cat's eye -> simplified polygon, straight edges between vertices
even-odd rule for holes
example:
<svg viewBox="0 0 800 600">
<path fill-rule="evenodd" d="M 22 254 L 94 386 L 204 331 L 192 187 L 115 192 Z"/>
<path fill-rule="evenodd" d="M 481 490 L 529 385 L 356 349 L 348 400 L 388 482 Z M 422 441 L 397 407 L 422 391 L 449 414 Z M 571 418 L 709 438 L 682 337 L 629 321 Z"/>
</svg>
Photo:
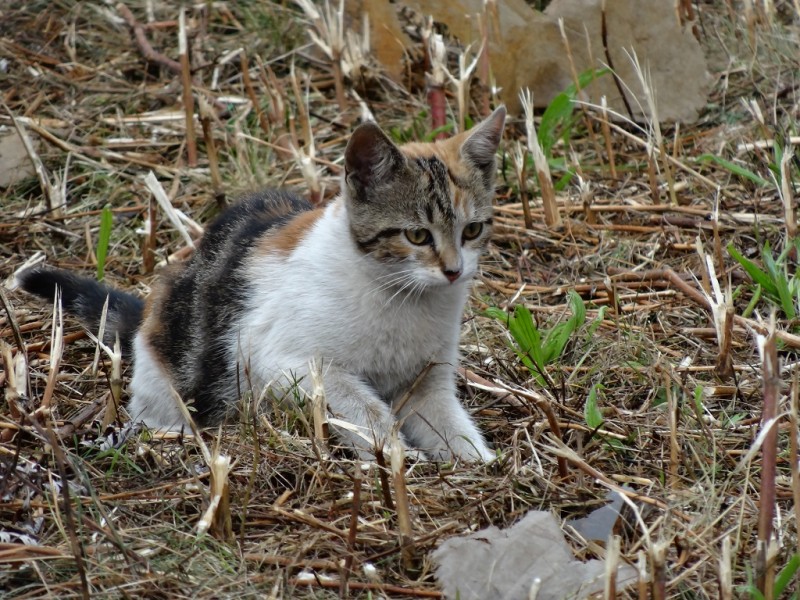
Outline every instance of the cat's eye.
<svg viewBox="0 0 800 600">
<path fill-rule="evenodd" d="M 431 243 L 432 238 L 431 234 L 429 230 L 422 228 L 418 229 L 410 229 L 405 231 L 405 235 L 410 242 L 415 245 L 423 245 Z"/>
<path fill-rule="evenodd" d="M 483 222 L 472 222 L 467 224 L 463 230 L 462 236 L 464 240 L 473 240 L 480 236 L 483 230 Z"/>
</svg>

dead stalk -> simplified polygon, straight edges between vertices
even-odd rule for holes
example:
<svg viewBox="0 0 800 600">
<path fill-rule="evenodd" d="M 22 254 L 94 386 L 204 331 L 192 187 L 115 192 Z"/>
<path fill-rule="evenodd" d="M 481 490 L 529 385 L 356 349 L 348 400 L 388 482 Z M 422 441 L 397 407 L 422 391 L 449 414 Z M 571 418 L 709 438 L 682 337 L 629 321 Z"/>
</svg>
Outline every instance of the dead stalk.
<svg viewBox="0 0 800 600">
<path fill-rule="evenodd" d="M 653 600 L 666 600 L 666 585 L 667 581 L 666 564 L 666 558 L 667 542 L 654 542 L 649 549 L 653 575 L 652 588 L 652 596 Z"/>
<path fill-rule="evenodd" d="M 340 111 L 344 112 L 347 107 L 347 102 L 344 83 L 343 59 L 346 51 L 344 16 L 344 0 L 340 0 L 338 9 L 332 9 L 332 3 L 336 0 L 325 0 L 321 13 L 311 0 L 295 0 L 305 13 L 311 22 L 314 28 L 308 30 L 312 40 L 327 56 L 331 62 L 336 98 Z"/>
<path fill-rule="evenodd" d="M 348 554 L 345 559 L 344 566 L 344 575 L 342 579 L 345 584 L 351 575 L 356 552 L 356 541 L 358 530 L 359 517 L 361 506 L 361 493 L 362 479 L 361 475 L 360 464 L 356 461 L 353 466 L 353 473 L 352 477 L 353 485 L 352 499 L 350 519 L 347 541 Z"/>
<path fill-rule="evenodd" d="M 107 402 L 101 426 L 103 430 L 115 423 L 121 422 L 119 411 L 121 405 L 123 384 L 121 363 L 122 355 L 119 337 L 117 336 L 110 356 L 111 362 L 111 372 L 109 381 L 111 396 Z"/>
<path fill-rule="evenodd" d="M 678 404 L 676 401 L 674 390 L 668 373 L 664 374 L 665 381 L 664 382 L 667 400 L 667 407 L 669 419 L 670 443 L 670 453 L 668 473 L 669 485 L 671 489 L 678 489 L 679 479 L 678 472 L 678 468 L 680 457 L 680 445 L 678 439 Z"/>
<path fill-rule="evenodd" d="M 376 451 L 376 461 L 378 469 L 378 473 L 381 485 L 381 489 L 384 506 L 390 510 L 394 510 L 394 504 L 391 495 L 391 485 L 389 479 L 389 469 L 386 464 L 386 458 L 383 451 Z"/>
<path fill-rule="evenodd" d="M 481 41 L 481 51 L 479 54 L 478 64 L 476 73 L 480 84 L 480 89 L 479 112 L 482 117 L 488 116 L 491 112 L 490 99 L 491 86 L 490 81 L 489 43 L 489 27 L 487 21 L 488 17 L 489 3 L 484 3 L 484 12 L 478 15 L 478 23 Z"/>
<path fill-rule="evenodd" d="M 565 29 L 565 24 L 562 16 L 558 21 L 561 38 L 566 52 L 571 75 L 576 91 L 576 93 L 580 95 L 582 88 L 571 49 L 571 45 Z M 588 135 L 598 157 L 602 155 L 598 141 L 594 131 L 592 121 L 589 116 L 585 102 L 580 102 L 579 105 Z"/>
<path fill-rule="evenodd" d="M 615 163 L 615 153 L 612 141 L 608 117 L 607 101 L 606 96 L 602 96 L 601 101 L 601 113 L 602 117 L 601 122 L 601 126 L 604 138 L 610 173 L 613 179 L 617 179 L 617 173 Z"/>
<path fill-rule="evenodd" d="M 141 231 L 143 236 L 142 239 L 142 270 L 143 274 L 148 274 L 152 272 L 155 267 L 157 230 L 157 217 L 156 204 L 151 196 L 148 200 L 148 211 Z"/>
<path fill-rule="evenodd" d="M 757 337 L 762 363 L 763 391 L 763 407 L 761 423 L 762 429 L 768 429 L 761 448 L 762 460 L 759 501 L 759 513 L 756 558 L 756 579 L 757 587 L 763 594 L 767 594 L 770 566 L 767 554 L 772 539 L 776 492 L 775 485 L 778 429 L 772 422 L 777 419 L 781 379 L 775 332 L 775 316 L 773 312 L 769 333 L 765 336 Z"/>
<path fill-rule="evenodd" d="M 605 571 L 604 600 L 613 600 L 617 598 L 617 575 L 620 559 L 620 554 L 621 540 L 619 535 L 613 535 L 609 538 L 605 561 Z"/>
<path fill-rule="evenodd" d="M 51 406 L 52 398 L 54 392 L 64 348 L 63 335 L 63 315 L 61 303 L 61 296 L 60 289 L 56 287 L 56 292 L 53 307 L 53 318 L 51 334 L 51 338 L 52 342 L 50 354 L 50 363 L 46 387 L 42 399 L 40 408 L 36 412 L 41 418 L 46 419 L 49 415 Z"/>
<path fill-rule="evenodd" d="M 468 111 L 468 97 L 471 78 L 477 66 L 482 50 L 479 50 L 478 54 L 468 66 L 467 61 L 467 56 L 472 46 L 467 46 L 459 55 L 458 61 L 459 71 L 457 76 L 453 75 L 445 66 L 444 69 L 447 76 L 456 88 L 456 94 L 458 114 L 458 131 L 462 132 L 466 130 L 466 119 Z"/>
<path fill-rule="evenodd" d="M 783 153 L 780 164 L 781 181 L 780 192 L 784 210 L 784 217 L 788 240 L 794 240 L 797 236 L 797 224 L 795 214 L 795 209 L 794 196 L 791 183 L 790 165 L 794 156 L 792 145 L 787 145 Z"/>
<path fill-rule="evenodd" d="M 648 583 L 647 560 L 645 551 L 641 550 L 638 553 L 637 567 L 638 575 L 637 588 L 639 600 L 648 600 L 650 596 L 648 592 Z"/>
<path fill-rule="evenodd" d="M 429 20 L 423 30 L 423 44 L 427 66 L 425 74 L 427 93 L 427 99 L 431 113 L 431 123 L 432 131 L 437 131 L 435 139 L 446 139 L 447 133 L 443 130 L 447 123 L 446 108 L 446 99 L 444 87 L 446 82 L 446 48 L 442 36 L 433 32 L 433 22 Z"/>
<path fill-rule="evenodd" d="M 731 540 L 729 536 L 725 536 L 722 543 L 721 555 L 719 561 L 719 596 L 720 600 L 732 600 L 733 596 L 732 566 Z"/>
<path fill-rule="evenodd" d="M 181 78 L 183 90 L 183 102 L 185 118 L 187 161 L 189 167 L 193 168 L 197 166 L 197 150 L 194 126 L 194 103 L 190 61 L 188 53 L 188 48 L 187 35 L 185 21 L 185 12 L 182 8 L 179 13 L 179 55 L 181 70 Z"/>
<path fill-rule="evenodd" d="M 216 146 L 212 126 L 213 110 L 206 100 L 201 95 L 198 99 L 198 109 L 206 150 L 207 157 L 211 179 L 211 183 L 216 202 L 220 208 L 224 208 L 226 204 L 225 195 L 220 172 Z M 259 112 L 259 116 L 260 120 L 264 118 L 263 113 Z"/>
<path fill-rule="evenodd" d="M 320 364 L 316 360 L 312 360 L 309 366 L 312 383 L 312 393 L 311 398 L 312 414 L 314 430 L 314 441 L 320 456 L 326 455 L 328 451 L 329 427 L 327 405 Z"/>
<path fill-rule="evenodd" d="M 800 451 L 798 448 L 800 437 L 800 412 L 799 408 L 800 388 L 800 370 L 796 367 L 793 372 L 793 377 L 791 390 L 790 409 L 790 428 L 789 432 L 790 442 L 789 454 L 790 458 L 793 501 L 793 506 L 795 514 L 796 534 L 800 528 Z M 796 552 L 800 555 L 800 536 L 797 536 L 797 544 Z"/>
<path fill-rule="evenodd" d="M 509 153 L 513 164 L 519 187 L 519 199 L 522 207 L 524 223 L 526 229 L 533 229 L 533 225 L 532 218 L 528 196 L 527 183 L 527 161 L 528 155 L 526 149 L 518 139 L 512 147 Z"/>
<path fill-rule="evenodd" d="M 547 160 L 538 141 L 534 120 L 533 100 L 530 91 L 526 90 L 519 93 L 525 115 L 526 124 L 528 149 L 531 153 L 537 173 L 537 177 L 539 181 L 543 204 L 545 220 L 548 227 L 555 228 L 560 227 L 562 223 L 555 197 L 554 188 Z"/>
<path fill-rule="evenodd" d="M 232 523 L 229 501 L 229 495 L 228 476 L 231 469 L 231 462 L 229 457 L 220 454 L 219 447 L 220 433 L 217 438 L 210 464 L 210 497 L 207 509 L 197 524 L 197 532 L 201 535 L 210 530 L 211 534 L 218 539 L 228 542 L 233 540 Z"/>
<path fill-rule="evenodd" d="M 269 123 L 264 113 L 261 108 L 260 103 L 252 84 L 246 52 L 242 51 L 240 55 L 240 67 L 242 75 L 242 83 L 246 93 L 257 116 L 259 124 L 265 137 L 269 139 L 270 133 Z"/>
<path fill-rule="evenodd" d="M 404 566 L 406 570 L 413 568 L 414 550 L 414 545 L 409 503 L 404 470 L 405 452 L 396 431 L 393 434 L 390 450 L 390 460 L 395 498 L 397 519 L 400 536 L 401 553 Z"/>
<path fill-rule="evenodd" d="M 117 11 L 127 24 L 134 36 L 134 40 L 141 54 L 146 60 L 160 65 L 170 71 L 177 74 L 181 73 L 182 69 L 181 63 L 173 60 L 154 50 L 147 38 L 145 31 L 145 27 L 137 21 L 125 4 L 121 3 L 116 5 Z"/>
</svg>

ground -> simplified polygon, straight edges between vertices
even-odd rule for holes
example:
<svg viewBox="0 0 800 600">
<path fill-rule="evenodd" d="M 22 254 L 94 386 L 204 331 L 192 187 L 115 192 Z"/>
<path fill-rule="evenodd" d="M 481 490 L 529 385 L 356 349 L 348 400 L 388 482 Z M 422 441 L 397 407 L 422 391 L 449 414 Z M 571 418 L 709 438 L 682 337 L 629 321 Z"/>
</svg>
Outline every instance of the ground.
<svg viewBox="0 0 800 600">
<path fill-rule="evenodd" d="M 648 134 L 630 124 L 615 125 L 605 137 L 600 113 L 591 108 L 560 124 L 551 157 L 554 179 L 579 169 L 555 194 L 563 224 L 548 227 L 532 163 L 522 185 L 508 152 L 526 134 L 522 117 L 510 118 L 500 158 L 495 234 L 464 321 L 462 394 L 500 458 L 487 465 L 407 463 L 399 488 L 384 468 L 314 446 L 311 409 L 244 416 L 239 425 L 202 433 L 206 446 L 234 459 L 218 518 L 206 534 L 197 526 L 212 497 L 208 461 L 197 438 L 124 434 L 124 423 L 105 407 L 120 388 L 106 354 L 94 370 L 95 346 L 76 322 L 66 317 L 62 333 L 53 330 L 53 308 L 18 291 L 5 291 L 0 318 L 5 400 L 0 408 L 0 587 L 7 598 L 44 597 L 441 597 L 429 553 L 445 539 L 492 525 L 508 527 L 533 508 L 556 515 L 577 558 L 605 558 L 605 541 L 584 540 L 568 522 L 590 514 L 616 489 L 632 499 L 615 524 L 623 562 L 643 563 L 650 581 L 620 593 L 625 598 L 757 597 L 756 585 L 775 598 L 772 578 L 798 554 L 797 406 L 798 292 L 794 219 L 800 163 L 791 145 L 781 170 L 781 152 L 798 135 L 800 19 L 797 4 L 784 0 L 750 12 L 734 3 L 698 3 L 696 33 L 709 57 L 712 85 L 707 106 L 695 124 L 663 127 L 663 146 L 648 157 Z M 213 2 L 186 7 L 197 142 L 186 131 L 178 52 L 178 8 L 170 3 L 127 2 L 131 19 L 144 26 L 134 38 L 121 9 L 105 3 L 22 1 L 0 9 L 1 136 L 13 130 L 12 116 L 26 133 L 42 170 L 25 174 L 0 189 L 0 276 L 4 281 L 37 253 L 51 264 L 93 276 L 102 264 L 107 282 L 144 296 L 164 263 L 186 259 L 186 242 L 143 181 L 151 170 L 176 209 L 203 226 L 237 194 L 266 185 L 292 186 L 319 202 L 337 194 L 343 146 L 365 105 L 397 140 L 422 139 L 432 132 L 421 61 L 408 63 L 408 79 L 394 83 L 374 71 L 337 89 L 337 72 L 309 38 L 303 12 L 292 3 Z M 531 350 L 519 357 L 503 316 L 526 306 L 541 332 L 571 321 L 570 297 L 586 310 L 540 369 L 533 366 Z M 728 337 L 717 332 L 710 304 L 714 276 L 731 295 Z M 290 145 L 308 148 L 313 137 L 316 175 L 300 168 Z M 483 89 L 476 81 L 469 115 L 480 119 Z M 758 554 L 773 522 L 774 537 L 766 561 Z M 763 415 L 779 414 L 777 425 L 761 436 Z M 776 333 L 758 350 L 773 313 Z M 531 220 L 526 228 L 522 203 L 530 201 Z M 460 48 L 449 39 L 452 64 Z M 726 330 L 724 300 L 718 323 Z M 770 369 L 772 351 L 783 365 Z"/>
</svg>

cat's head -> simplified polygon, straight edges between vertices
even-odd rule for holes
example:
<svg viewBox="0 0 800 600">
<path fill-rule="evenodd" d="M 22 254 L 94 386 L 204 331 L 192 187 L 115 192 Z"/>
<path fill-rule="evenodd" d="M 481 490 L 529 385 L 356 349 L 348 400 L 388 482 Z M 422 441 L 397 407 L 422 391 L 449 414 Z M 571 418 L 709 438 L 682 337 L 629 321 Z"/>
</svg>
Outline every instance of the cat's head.
<svg viewBox="0 0 800 600">
<path fill-rule="evenodd" d="M 502 136 L 506 113 L 505 107 L 499 107 L 484 121 L 470 130 L 434 143 L 412 143 L 397 147 L 374 123 L 364 123 L 354 131 L 345 151 L 344 195 L 349 217 L 351 234 L 357 246 L 369 260 L 376 260 L 398 275 L 398 285 L 415 284 L 422 286 L 445 285 L 470 280 L 477 271 L 479 256 L 490 238 L 495 190 L 495 155 Z"/>
</svg>

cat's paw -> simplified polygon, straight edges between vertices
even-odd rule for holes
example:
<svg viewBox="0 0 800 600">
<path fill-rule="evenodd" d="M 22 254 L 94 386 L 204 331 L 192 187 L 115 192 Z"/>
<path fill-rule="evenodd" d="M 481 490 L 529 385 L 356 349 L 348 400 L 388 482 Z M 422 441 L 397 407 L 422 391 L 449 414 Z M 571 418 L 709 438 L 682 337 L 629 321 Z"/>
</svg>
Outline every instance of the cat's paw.
<svg viewBox="0 0 800 600">
<path fill-rule="evenodd" d="M 438 449 L 430 453 L 433 459 L 438 461 L 449 462 L 459 461 L 470 463 L 490 463 L 497 459 L 497 453 L 491 449 L 480 439 L 478 443 L 474 443 L 470 440 L 463 438 L 453 439 L 447 448 Z"/>
</svg>

